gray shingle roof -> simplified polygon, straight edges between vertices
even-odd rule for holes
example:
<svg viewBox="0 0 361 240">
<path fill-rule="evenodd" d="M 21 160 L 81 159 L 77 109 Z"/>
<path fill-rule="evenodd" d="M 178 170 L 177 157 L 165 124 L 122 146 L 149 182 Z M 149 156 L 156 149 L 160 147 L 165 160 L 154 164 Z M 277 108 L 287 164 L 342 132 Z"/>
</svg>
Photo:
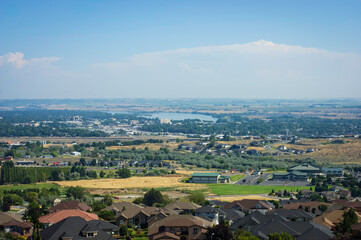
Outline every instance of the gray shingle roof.
<svg viewBox="0 0 361 240">
<path fill-rule="evenodd" d="M 110 235 L 106 233 L 93 223 L 85 221 L 82 217 L 69 217 L 47 228 L 43 229 L 40 233 L 43 240 L 57 240 L 61 239 L 64 235 L 73 237 L 73 240 L 87 239 L 82 235 L 81 231 L 86 230 L 93 230 L 91 231 L 97 230 L 97 236 L 90 238 L 93 240 L 115 240 L 115 238 Z"/>
</svg>

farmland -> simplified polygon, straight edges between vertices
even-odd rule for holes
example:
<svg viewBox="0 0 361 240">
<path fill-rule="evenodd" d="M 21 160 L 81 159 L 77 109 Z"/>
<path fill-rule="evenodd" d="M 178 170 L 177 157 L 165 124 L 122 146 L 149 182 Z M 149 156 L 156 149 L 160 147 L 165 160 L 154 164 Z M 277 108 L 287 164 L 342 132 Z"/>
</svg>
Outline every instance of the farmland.
<svg viewBox="0 0 361 240">
<path fill-rule="evenodd" d="M 180 176 L 167 176 L 163 177 L 133 177 L 125 179 L 98 179 L 90 180 L 68 181 L 64 181 L 54 182 L 63 187 L 77 186 L 81 186 L 87 188 L 93 188 L 112 189 L 121 188 L 125 189 L 134 188 L 162 188 L 167 187 L 187 189 L 191 189 L 204 188 L 204 185 L 183 183 L 179 181 L 184 177 Z"/>
</svg>

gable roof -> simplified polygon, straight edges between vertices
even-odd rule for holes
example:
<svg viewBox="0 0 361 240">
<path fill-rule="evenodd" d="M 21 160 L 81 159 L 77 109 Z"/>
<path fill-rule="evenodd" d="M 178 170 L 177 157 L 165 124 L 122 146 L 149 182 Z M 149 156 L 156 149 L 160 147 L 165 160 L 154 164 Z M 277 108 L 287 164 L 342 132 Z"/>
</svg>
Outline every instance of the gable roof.
<svg viewBox="0 0 361 240">
<path fill-rule="evenodd" d="M 201 207 L 200 205 L 190 202 L 177 202 L 175 203 L 169 204 L 165 206 L 166 209 L 175 210 L 195 210 Z"/>
<path fill-rule="evenodd" d="M 6 226 L 15 226 L 20 227 L 24 229 L 31 228 L 33 227 L 33 223 L 27 222 L 23 222 L 11 221 L 3 224 L 4 228 Z"/>
<path fill-rule="evenodd" d="M 272 211 L 267 213 L 267 214 L 278 215 L 283 217 L 287 219 L 294 218 L 304 218 L 309 220 L 315 218 L 315 215 L 311 213 L 302 210 L 288 209 L 275 209 L 277 210 L 272 210 Z"/>
<path fill-rule="evenodd" d="M 295 203 L 287 204 L 282 207 L 285 209 L 301 209 L 299 208 L 306 209 L 304 208 L 308 207 L 310 211 L 314 208 L 318 209 L 318 206 L 322 205 L 326 205 L 329 206 L 330 204 L 322 202 L 315 201 L 311 201 L 309 202 L 299 202 Z"/>
<path fill-rule="evenodd" d="M 7 212 L 0 212 L 0 226 L 7 222 L 23 222 L 23 221 L 20 216 L 13 214 L 15 213 Z"/>
<path fill-rule="evenodd" d="M 316 217 L 313 221 L 321 225 L 322 225 L 326 226 L 330 228 L 334 226 L 337 223 L 341 222 L 343 219 L 343 215 L 345 211 L 346 210 L 332 210 L 332 211 L 324 213 L 323 215 Z M 356 212 L 358 218 L 358 222 L 360 222 L 361 220 L 361 216 Z"/>
<path fill-rule="evenodd" d="M 233 208 L 233 207 L 238 205 L 240 207 L 244 210 L 259 209 L 267 209 L 269 210 L 273 208 L 272 204 L 264 200 L 246 199 L 242 199 L 244 200 L 236 201 L 232 202 L 226 205 L 225 204 L 225 208 Z"/>
<path fill-rule="evenodd" d="M 40 231 L 41 236 L 43 240 L 58 240 L 62 237 L 73 237 L 74 240 L 82 239 L 86 239 L 82 234 L 82 230 L 89 229 L 97 232 L 97 236 L 90 238 L 93 240 L 114 240 L 116 239 L 102 230 L 93 223 L 87 221 L 80 217 L 69 217 L 53 225 Z"/>
<path fill-rule="evenodd" d="M 123 201 L 121 202 L 113 203 L 113 204 L 105 208 L 104 210 L 110 211 L 114 211 L 118 212 L 131 209 L 140 209 L 145 207 L 143 207 L 139 205 L 137 205 L 133 203 Z"/>
<path fill-rule="evenodd" d="M 91 207 L 79 201 L 75 200 L 71 200 L 71 201 L 60 202 L 60 203 L 48 209 L 49 213 L 51 213 L 62 210 L 71 209 L 76 209 L 84 211 L 87 211 L 91 209 Z"/>
<path fill-rule="evenodd" d="M 290 215 L 284 213 L 287 211 L 294 213 L 299 214 L 304 214 L 293 210 L 287 210 L 282 213 L 282 212 L 273 211 L 269 213 L 264 215 L 257 211 L 250 214 L 238 220 L 231 225 L 231 229 L 235 230 L 241 227 L 249 226 L 252 234 L 260 237 L 266 240 L 270 234 L 277 232 L 284 232 L 296 237 L 298 239 L 305 234 L 311 237 L 308 239 L 329 239 L 332 237 L 332 233 L 329 228 L 319 225 L 319 224 L 307 221 L 292 221 L 288 220 L 285 216 Z M 312 233 L 319 238 L 312 238 Z"/>
<path fill-rule="evenodd" d="M 302 164 L 300 165 L 289 168 L 291 169 L 288 170 L 293 171 L 319 171 L 320 169 L 309 164 Z"/>
<path fill-rule="evenodd" d="M 170 239 L 179 240 L 180 238 L 180 237 L 172 233 L 168 232 L 163 232 L 154 236 L 153 237 L 154 240 L 159 239 Z"/>
<path fill-rule="evenodd" d="M 53 224 L 58 222 L 66 218 L 71 217 L 77 216 L 82 218 L 86 220 L 87 221 L 93 220 L 97 220 L 99 219 L 97 215 L 92 213 L 85 212 L 80 210 L 70 209 L 72 210 L 63 210 L 57 211 L 53 213 L 49 214 L 39 217 L 39 222 L 45 224 L 49 224 L 49 223 Z"/>
<path fill-rule="evenodd" d="M 171 215 L 169 216 L 164 218 L 156 222 L 150 226 L 148 232 L 148 236 L 156 235 L 159 231 L 159 227 L 163 226 L 166 227 L 185 227 L 198 226 L 205 229 L 210 226 L 212 226 L 212 223 L 204 219 L 191 215 Z"/>
</svg>

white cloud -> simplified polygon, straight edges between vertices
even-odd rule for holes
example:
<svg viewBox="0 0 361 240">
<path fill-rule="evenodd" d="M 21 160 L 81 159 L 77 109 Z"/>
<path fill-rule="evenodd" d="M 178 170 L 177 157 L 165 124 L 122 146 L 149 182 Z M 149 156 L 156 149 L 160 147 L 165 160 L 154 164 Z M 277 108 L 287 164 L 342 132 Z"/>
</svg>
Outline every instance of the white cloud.
<svg viewBox="0 0 361 240">
<path fill-rule="evenodd" d="M 0 80 L 3 74 L 1 70 L 11 65 L 17 69 L 16 74 L 8 74 L 7 77 L 22 83 L 32 79 L 35 84 L 31 85 L 23 95 L 29 95 L 41 97 L 55 97 L 59 98 L 70 97 L 78 98 L 105 97 L 221 97 L 248 98 L 302 98 L 361 97 L 361 56 L 353 53 L 337 53 L 315 48 L 308 48 L 300 46 L 292 46 L 260 40 L 260 41 L 242 44 L 188 48 L 140 54 L 129 56 L 126 61 L 98 63 L 90 65 L 84 72 L 77 73 L 67 71 L 52 64 L 60 58 L 25 59 L 22 53 L 10 53 L 0 57 Z M 33 93 L 28 93 L 31 88 Z"/>
<path fill-rule="evenodd" d="M 20 52 L 16 52 L 14 53 L 10 52 L 2 56 L 0 56 L 0 67 L 6 65 L 14 66 L 17 68 L 21 68 L 28 65 L 41 64 L 50 64 L 59 60 L 61 59 L 57 57 L 32 58 L 30 59 L 24 59 L 24 54 Z"/>
</svg>

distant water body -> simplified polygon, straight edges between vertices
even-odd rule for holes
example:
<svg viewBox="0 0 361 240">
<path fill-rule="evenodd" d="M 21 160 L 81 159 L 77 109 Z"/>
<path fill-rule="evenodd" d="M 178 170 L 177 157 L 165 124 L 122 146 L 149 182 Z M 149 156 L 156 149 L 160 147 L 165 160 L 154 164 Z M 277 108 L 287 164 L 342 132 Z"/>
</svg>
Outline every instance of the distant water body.
<svg viewBox="0 0 361 240">
<path fill-rule="evenodd" d="M 214 122 L 217 121 L 217 118 L 215 118 L 209 115 L 203 114 L 182 113 L 174 113 L 164 112 L 160 112 L 158 113 L 154 113 L 149 115 L 145 115 L 142 117 L 153 118 L 166 119 L 173 120 L 177 120 L 194 119 L 198 119 L 204 121 L 210 121 Z"/>
</svg>

